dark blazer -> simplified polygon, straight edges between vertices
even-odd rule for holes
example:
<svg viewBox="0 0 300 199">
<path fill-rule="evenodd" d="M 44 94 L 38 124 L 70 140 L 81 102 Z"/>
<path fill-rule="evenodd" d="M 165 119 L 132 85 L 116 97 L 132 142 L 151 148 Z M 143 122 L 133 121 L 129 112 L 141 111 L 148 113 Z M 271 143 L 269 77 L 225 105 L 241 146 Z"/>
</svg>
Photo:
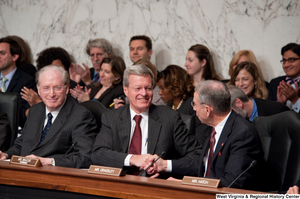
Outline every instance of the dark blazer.
<svg viewBox="0 0 300 199">
<path fill-rule="evenodd" d="M 10 123 L 8 119 L 6 114 L 0 111 L 0 150 L 3 151 L 7 150 L 9 148 L 11 136 L 11 132 Z"/>
<path fill-rule="evenodd" d="M 258 114 L 258 116 L 269 116 L 286 111 L 289 111 L 290 109 L 288 107 L 281 103 L 269 100 L 262 99 L 258 98 L 255 98 L 254 100 L 257 106 Z"/>
<path fill-rule="evenodd" d="M 232 111 L 223 129 L 214 152 L 212 163 L 210 169 L 210 177 L 220 179 L 223 186 L 228 186 L 240 174 L 250 165 L 253 160 L 262 161 L 263 155 L 260 139 L 258 134 L 256 130 L 253 125 L 243 118 L 238 114 Z M 255 168 L 251 168 L 236 181 L 232 186 L 236 188 L 247 188 L 251 187 L 251 178 L 255 172 Z M 205 170 L 203 159 L 207 153 L 209 148 L 209 141 L 210 137 L 208 137 L 205 143 L 203 148 L 203 152 L 200 157 L 199 170 L 198 176 L 203 177 Z"/>
<path fill-rule="evenodd" d="M 25 86 L 30 89 L 30 88 L 36 91 L 37 91 L 36 86 L 36 84 L 34 78 L 17 68 L 17 69 L 8 87 L 7 88 L 6 92 L 20 93 L 22 88 Z M 29 107 L 29 106 L 28 102 L 20 97 L 20 103 L 19 122 L 19 126 L 23 127 L 26 120 L 25 112 Z"/>
<path fill-rule="evenodd" d="M 92 146 L 97 133 L 95 131 L 97 127 L 92 113 L 79 104 L 73 98 L 68 98 L 57 116 L 43 142 L 39 145 L 44 125 L 44 121 L 46 116 L 45 109 L 45 104 L 42 102 L 35 105 L 30 108 L 27 121 L 26 122 L 21 136 L 16 139 L 14 145 L 6 152 L 9 156 L 9 158 L 13 155 L 19 155 L 24 156 L 32 154 L 43 157 L 54 158 L 56 164 L 68 150 L 75 141 L 77 142 L 76 146 L 63 158 L 59 164 L 59 166 L 79 168 L 86 168 L 90 166 L 91 162 L 90 158 L 92 150 Z"/>
<path fill-rule="evenodd" d="M 37 71 L 34 65 L 31 64 L 26 62 L 22 62 L 18 67 L 19 69 L 28 74 L 34 78 L 35 78 L 35 75 Z"/>
<path fill-rule="evenodd" d="M 275 78 L 271 80 L 269 88 L 269 92 L 268 99 L 273 101 L 277 101 L 277 87 L 278 87 L 280 82 L 283 80 L 285 80 L 286 76 L 282 76 Z M 298 97 L 300 97 L 300 93 L 298 90 Z"/>
<path fill-rule="evenodd" d="M 166 106 L 156 106 L 152 104 L 149 109 L 148 138 L 147 152 L 151 154 L 156 154 L 158 155 L 165 151 L 165 155 L 161 158 L 172 160 L 172 168 L 176 168 L 176 162 L 186 159 L 198 159 L 200 155 L 201 149 L 198 144 L 193 135 L 189 135 L 185 125 L 181 119 L 180 114 Z M 92 160 L 93 164 L 122 168 L 123 168 L 125 159 L 128 154 L 130 137 L 131 125 L 130 110 L 129 105 L 125 105 L 125 106 L 103 113 L 102 118 L 102 127 L 95 141 L 93 149 Z"/>
<path fill-rule="evenodd" d="M 199 143 L 203 146 L 204 143 L 208 135 L 210 135 L 212 128 L 212 127 L 205 125 L 207 124 L 202 124 L 198 117 L 197 117 L 196 113 L 191 105 L 192 100 L 193 102 L 193 97 L 190 97 L 183 101 L 183 102 L 180 107 L 176 111 L 180 113 L 188 115 L 192 115 L 195 119 L 196 128 L 195 129 L 195 136 Z M 166 104 L 171 107 L 173 106 L 173 102 Z"/>
<path fill-rule="evenodd" d="M 106 107 L 109 108 L 110 104 L 113 103 L 113 99 L 117 98 L 121 96 L 125 96 L 124 93 L 123 89 L 123 85 L 120 84 L 116 86 L 112 88 L 113 87 L 108 88 L 100 97 L 100 98 L 96 100 L 100 102 Z M 97 93 L 102 87 L 101 83 L 97 88 L 92 88 L 90 95 L 90 99 L 93 99 L 94 97 Z"/>
</svg>

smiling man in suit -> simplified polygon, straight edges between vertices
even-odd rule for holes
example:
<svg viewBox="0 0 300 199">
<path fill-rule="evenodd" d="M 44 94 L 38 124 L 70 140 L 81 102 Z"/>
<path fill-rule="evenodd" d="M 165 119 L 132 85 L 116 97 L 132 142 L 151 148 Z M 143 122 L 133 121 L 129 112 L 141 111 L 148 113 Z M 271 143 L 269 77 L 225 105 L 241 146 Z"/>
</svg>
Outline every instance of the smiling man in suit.
<svg viewBox="0 0 300 199">
<path fill-rule="evenodd" d="M 114 110 L 105 112 L 102 117 L 102 127 L 95 141 L 92 157 L 93 164 L 123 168 L 130 174 L 138 174 L 141 167 L 148 164 L 149 158 L 153 156 L 149 154 L 161 154 L 164 152 L 163 158 L 168 159 L 167 170 L 178 169 L 181 165 L 177 164 L 183 160 L 199 158 L 201 149 L 193 135 L 189 135 L 186 126 L 181 119 L 180 114 L 165 106 L 156 106 L 152 104 L 154 79 L 153 74 L 150 69 L 143 65 L 134 65 L 127 68 L 124 73 L 123 84 L 124 93 L 128 98 L 129 104 Z"/>
<path fill-rule="evenodd" d="M 69 75 L 66 70 L 59 66 L 50 65 L 45 67 L 38 71 L 37 76 L 37 85 L 39 94 L 43 102 L 34 105 L 29 109 L 28 118 L 26 122 L 21 136 L 17 138 L 13 146 L 4 153 L 0 151 L 0 161 L 9 158 L 13 155 L 18 155 L 41 159 L 41 164 L 46 165 L 59 166 L 79 168 L 86 168 L 90 166 L 91 162 L 90 158 L 92 150 L 92 146 L 96 135 L 96 123 L 92 113 L 79 104 L 72 98 L 67 96 L 69 88 Z M 61 157 L 70 149 L 69 153 L 63 158 Z"/>
<path fill-rule="evenodd" d="M 22 52 L 20 45 L 13 39 L 4 37 L 0 39 L 0 80 L 1 92 L 9 92 L 20 93 L 22 88 L 25 86 L 30 89 L 36 90 L 36 85 L 33 77 L 22 71 L 18 67 L 20 63 Z M 30 107 L 26 100 L 20 98 L 19 126 L 23 127 L 26 120 L 25 111 Z"/>
</svg>

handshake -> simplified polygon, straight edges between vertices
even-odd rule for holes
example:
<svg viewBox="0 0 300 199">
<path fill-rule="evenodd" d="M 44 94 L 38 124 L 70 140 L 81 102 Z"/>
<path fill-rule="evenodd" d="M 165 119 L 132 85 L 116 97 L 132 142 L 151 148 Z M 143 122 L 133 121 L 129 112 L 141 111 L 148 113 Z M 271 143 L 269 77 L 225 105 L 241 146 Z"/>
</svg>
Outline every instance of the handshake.
<svg viewBox="0 0 300 199">
<path fill-rule="evenodd" d="M 165 160 L 161 158 L 165 153 L 164 150 L 159 156 L 155 154 L 153 155 L 149 154 L 137 155 L 132 155 L 132 156 L 129 161 L 130 166 L 135 166 L 140 168 L 144 170 L 139 174 L 140 176 L 146 172 L 147 172 L 148 175 L 152 175 L 151 178 L 154 178 L 159 176 L 159 173 L 168 171 L 167 170 L 167 160 Z"/>
</svg>

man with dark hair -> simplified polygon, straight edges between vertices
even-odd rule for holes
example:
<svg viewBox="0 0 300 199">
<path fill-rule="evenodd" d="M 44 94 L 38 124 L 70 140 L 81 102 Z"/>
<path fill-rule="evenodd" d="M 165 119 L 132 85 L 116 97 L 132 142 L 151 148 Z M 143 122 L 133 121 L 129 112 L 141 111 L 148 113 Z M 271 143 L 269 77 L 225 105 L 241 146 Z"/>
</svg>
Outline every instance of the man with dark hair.
<svg viewBox="0 0 300 199">
<path fill-rule="evenodd" d="M 2 92 L 9 92 L 20 93 L 21 89 L 25 86 L 34 90 L 36 90 L 36 85 L 33 77 L 22 71 L 17 67 L 20 61 L 22 54 L 21 48 L 18 43 L 14 40 L 9 38 L 1 38 L 0 41 L 0 84 Z M 19 126 L 23 127 L 26 120 L 25 112 L 28 107 L 29 109 L 29 104 L 25 100 L 21 98 L 20 101 L 19 122 Z"/>
<path fill-rule="evenodd" d="M 147 36 L 143 35 L 137 35 L 132 37 L 131 38 L 129 43 L 130 51 L 130 58 L 133 63 L 141 59 L 150 60 L 150 58 L 153 52 L 152 49 L 152 43 L 151 39 Z"/>
<path fill-rule="evenodd" d="M 43 68 L 37 72 L 37 83 L 39 95 L 41 96 L 42 102 L 32 106 L 29 110 L 28 118 L 23 129 L 22 135 L 16 139 L 14 145 L 4 152 L 0 152 L 0 161 L 10 157 L 13 155 L 18 155 L 31 157 L 40 159 L 42 165 L 47 165 L 80 168 L 86 168 L 90 166 L 91 162 L 90 158 L 92 150 L 92 146 L 96 135 L 96 123 L 94 117 L 91 112 L 76 102 L 73 98 L 67 97 L 69 86 L 69 75 L 67 71 L 60 66 L 50 65 Z M 69 154 L 65 153 L 70 149 Z"/>
<path fill-rule="evenodd" d="M 189 166 L 184 169 L 174 171 L 174 173 L 186 175 L 190 175 L 202 177 L 207 177 L 221 179 L 221 186 L 229 186 L 254 160 L 261 161 L 263 157 L 262 149 L 259 136 L 253 125 L 243 118 L 238 114 L 231 110 L 230 100 L 231 96 L 226 85 L 221 82 L 214 80 L 206 80 L 198 84 L 195 90 L 192 106 L 201 122 L 214 128 L 211 133 L 211 134 L 206 140 L 204 144 L 200 158 L 192 160 L 186 160 L 185 165 Z M 252 188 L 252 182 L 255 169 L 252 168 L 240 177 L 232 186 L 236 188 Z M 165 160 L 159 159 L 154 166 L 149 172 L 160 172 L 165 171 Z"/>
<path fill-rule="evenodd" d="M 272 79 L 270 83 L 269 90 L 269 100 L 277 101 L 287 105 L 291 109 L 298 113 L 300 109 L 300 99 L 299 101 L 300 94 L 299 90 L 300 74 L 300 45 L 295 43 L 289 43 L 281 49 L 282 60 L 281 61 L 283 69 L 287 76 L 282 76 Z"/>
<path fill-rule="evenodd" d="M 267 100 L 259 98 L 249 98 L 244 92 L 244 91 L 237 87 L 233 85 L 227 85 L 228 88 L 231 95 L 231 105 L 233 110 L 238 113 L 251 122 L 253 122 L 254 118 L 260 116 L 270 116 L 284 111 L 288 111 L 290 110 L 288 107 L 281 103 L 269 100 Z"/>
</svg>

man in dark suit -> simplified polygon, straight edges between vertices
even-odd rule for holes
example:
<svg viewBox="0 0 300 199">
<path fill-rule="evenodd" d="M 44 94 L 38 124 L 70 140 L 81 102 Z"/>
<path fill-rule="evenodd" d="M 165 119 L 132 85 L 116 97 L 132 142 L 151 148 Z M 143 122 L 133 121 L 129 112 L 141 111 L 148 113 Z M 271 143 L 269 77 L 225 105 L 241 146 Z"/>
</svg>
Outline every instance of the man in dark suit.
<svg viewBox="0 0 300 199">
<path fill-rule="evenodd" d="M 190 175 L 220 179 L 222 186 L 228 186 L 250 165 L 253 160 L 261 160 L 263 155 L 259 137 L 253 125 L 243 118 L 238 114 L 231 110 L 230 101 L 230 94 L 226 85 L 221 82 L 213 80 L 207 80 L 198 84 L 195 90 L 194 97 L 192 104 L 197 115 L 201 122 L 210 126 L 213 127 L 212 133 L 206 140 L 203 147 L 200 159 L 189 160 L 186 164 L 190 166 L 175 172 L 186 175 Z M 239 178 L 232 186 L 238 188 L 249 188 L 251 183 L 250 181 L 254 171 L 252 168 Z M 149 169 L 149 172 L 160 172 L 165 171 L 163 168 L 164 160 L 160 160 L 155 163 L 153 168 Z M 198 168 L 198 172 L 194 172 L 194 168 Z M 190 172 L 186 172 L 185 170 L 190 170 Z"/>
<path fill-rule="evenodd" d="M 113 55 L 113 49 L 111 45 L 106 39 L 102 38 L 98 39 L 90 39 L 87 44 L 86 48 L 86 52 L 88 56 L 90 56 L 92 64 L 93 64 L 93 68 L 89 68 L 88 65 L 84 64 L 83 63 L 83 67 L 79 65 L 73 65 L 71 66 L 70 75 L 72 80 L 77 81 L 72 77 L 76 78 L 74 74 L 76 74 L 80 75 L 81 83 L 81 85 L 85 85 L 85 86 L 100 82 L 100 78 L 99 74 L 100 70 L 100 65 L 103 59 L 106 57 Z"/>
<path fill-rule="evenodd" d="M 0 161 L 9 158 L 13 155 L 18 155 L 31 157 L 40 159 L 43 165 L 57 165 L 66 167 L 87 168 L 91 163 L 90 157 L 92 151 L 92 147 L 96 134 L 96 124 L 92 113 L 80 105 L 72 98 L 67 97 L 69 86 L 69 74 L 62 67 L 51 65 L 45 67 L 38 71 L 37 75 L 38 83 L 38 92 L 43 102 L 37 104 L 32 106 L 29 111 L 28 117 L 21 136 L 17 138 L 13 146 L 5 152 L 0 152 Z M 63 156 L 70 148 L 72 150 L 63 158 Z"/>
<path fill-rule="evenodd" d="M 257 98 L 250 98 L 239 88 L 233 85 L 227 85 L 231 96 L 231 105 L 233 110 L 238 113 L 251 122 L 253 122 L 254 118 L 260 116 L 270 116 L 284 111 L 288 111 L 290 110 L 288 107 L 281 103 L 273 101 Z"/>
<path fill-rule="evenodd" d="M 148 158 L 153 154 L 160 154 L 164 153 L 163 157 L 168 159 L 168 171 L 172 171 L 172 169 L 177 168 L 177 162 L 183 159 L 188 159 L 199 158 L 201 149 L 193 135 L 189 135 L 188 131 L 179 114 L 168 107 L 162 106 L 156 106 L 152 104 L 154 79 L 153 74 L 150 69 L 143 65 L 134 65 L 125 69 L 123 83 L 124 93 L 128 98 L 129 104 L 114 110 L 104 113 L 102 117 L 102 126 L 94 144 L 92 159 L 93 164 L 123 168 L 129 173 L 138 174 L 138 168 L 143 168 L 148 162 Z"/>
<path fill-rule="evenodd" d="M 0 72 L 1 70 L 0 79 L 1 92 L 9 92 L 20 93 L 22 88 L 25 86 L 34 90 L 36 90 L 36 86 L 34 78 L 17 68 L 20 62 L 22 54 L 22 50 L 18 43 L 14 40 L 9 38 L 0 38 Z M 19 126 L 23 127 L 26 120 L 25 112 L 29 105 L 26 100 L 21 98 L 20 101 L 19 122 Z"/>
<path fill-rule="evenodd" d="M 270 83 L 269 90 L 269 95 L 268 99 L 271 100 L 280 102 L 287 105 L 291 109 L 299 113 L 300 107 L 300 94 L 299 90 L 300 74 L 300 45 L 295 43 L 290 43 L 281 48 L 282 61 L 281 59 L 283 69 L 287 76 L 282 76 L 272 79 Z"/>
</svg>

